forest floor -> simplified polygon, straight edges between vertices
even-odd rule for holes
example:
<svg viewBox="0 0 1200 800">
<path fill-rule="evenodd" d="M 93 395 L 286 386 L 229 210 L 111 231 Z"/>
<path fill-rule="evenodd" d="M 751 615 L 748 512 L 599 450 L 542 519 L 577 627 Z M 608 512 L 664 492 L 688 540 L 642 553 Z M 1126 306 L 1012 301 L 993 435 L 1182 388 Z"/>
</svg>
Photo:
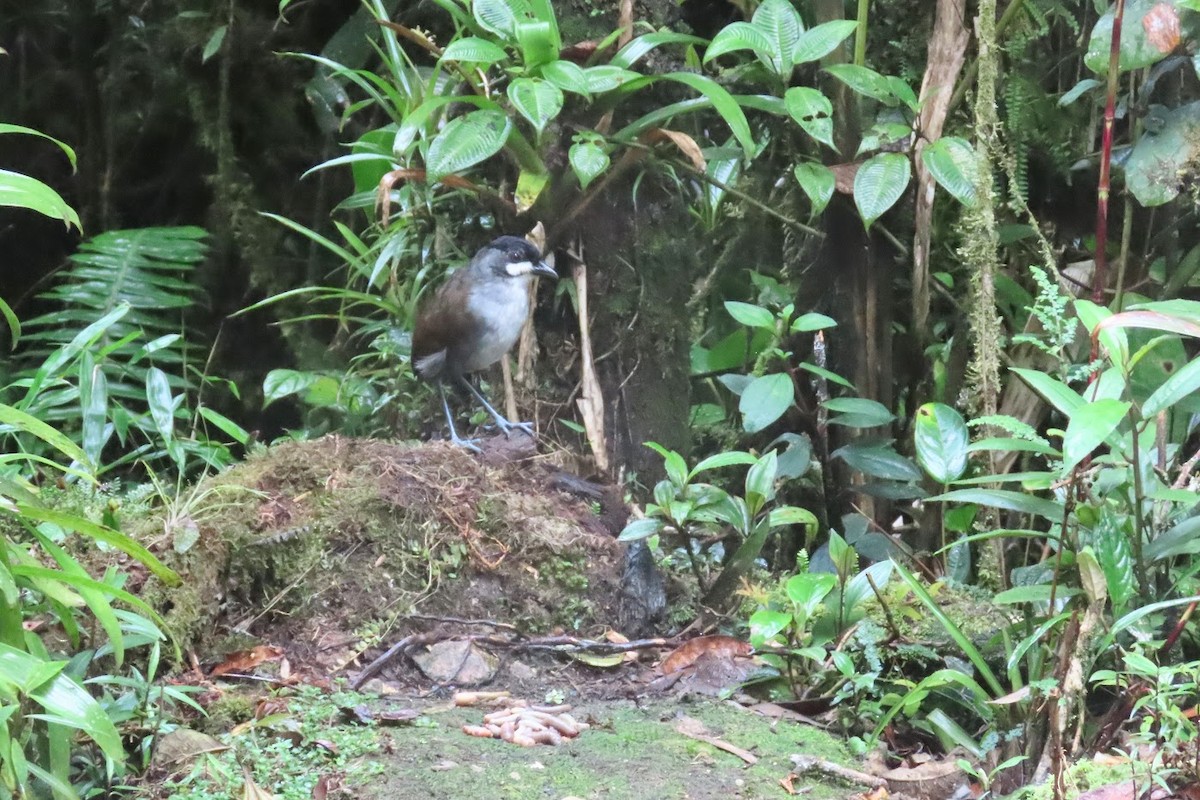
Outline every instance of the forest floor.
<svg viewBox="0 0 1200 800">
<path fill-rule="evenodd" d="M 158 737 L 151 767 L 137 788 L 147 798 L 278 800 L 449 798 L 751 798 L 947 798 L 972 794 L 953 757 L 889 766 L 854 758 L 837 732 L 837 711 L 763 702 L 738 690 L 764 666 L 743 643 L 723 637 L 689 641 L 629 639 L 672 627 L 696 616 L 687 581 L 668 578 L 664 590 L 671 619 L 646 620 L 644 600 L 623 590 L 624 547 L 616 542 L 627 508 L 615 488 L 585 484 L 522 441 L 490 440 L 479 458 L 442 443 L 409 445 L 334 437 L 267 447 L 185 494 L 174 508 L 144 519 L 141 538 L 182 575 L 181 587 L 163 587 L 126 563 L 131 585 L 162 610 L 192 665 L 173 682 L 196 687 L 205 713 Z M 502 715 L 489 732 L 555 742 L 527 746 L 487 736 L 485 715 Z M 470 700 L 467 690 L 497 693 Z M 886 776 L 888 789 L 870 787 Z"/>
</svg>

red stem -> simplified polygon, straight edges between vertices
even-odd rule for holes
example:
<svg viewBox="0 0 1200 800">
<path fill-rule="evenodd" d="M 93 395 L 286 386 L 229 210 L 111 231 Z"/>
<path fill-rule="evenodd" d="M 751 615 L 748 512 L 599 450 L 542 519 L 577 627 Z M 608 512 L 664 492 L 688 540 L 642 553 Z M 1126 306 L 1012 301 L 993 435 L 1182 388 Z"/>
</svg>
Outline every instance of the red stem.
<svg viewBox="0 0 1200 800">
<path fill-rule="evenodd" d="M 1119 77 L 1120 42 L 1125 4 L 1124 0 L 1116 0 L 1114 6 L 1108 74 L 1108 82 L 1100 162 L 1096 227 L 1095 270 L 1093 278 L 1092 301 L 1102 305 L 1107 281 L 1107 259 L 1106 255 L 1108 218 L 1108 204 L 1110 192 L 1110 173 L 1116 97 Z"/>
</svg>

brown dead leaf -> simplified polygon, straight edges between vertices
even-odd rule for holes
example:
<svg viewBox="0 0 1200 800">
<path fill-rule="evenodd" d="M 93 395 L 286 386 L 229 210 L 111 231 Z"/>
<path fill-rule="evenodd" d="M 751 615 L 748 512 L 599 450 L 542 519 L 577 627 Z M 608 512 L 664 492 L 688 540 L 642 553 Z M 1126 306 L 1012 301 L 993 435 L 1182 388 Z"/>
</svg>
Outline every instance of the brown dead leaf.
<svg viewBox="0 0 1200 800">
<path fill-rule="evenodd" d="M 1172 52 L 1179 46 L 1181 38 L 1180 18 L 1177 9 L 1165 2 L 1159 2 L 1143 17 L 1142 24 L 1147 36 L 1147 40 L 1160 52 L 1164 54 Z"/>
<path fill-rule="evenodd" d="M 661 128 L 653 128 L 640 135 L 638 139 L 645 144 L 651 145 L 665 141 L 674 144 L 679 151 L 689 160 L 696 169 L 702 172 L 706 171 L 706 162 L 700 147 L 694 139 L 687 134 L 677 131 Z"/>
<path fill-rule="evenodd" d="M 703 654 L 716 658 L 731 659 L 738 656 L 748 656 L 753 651 L 748 643 L 732 637 L 716 635 L 699 637 L 686 642 L 666 656 L 660 664 L 662 675 L 668 675 L 693 665 Z"/>
<path fill-rule="evenodd" d="M 321 775 L 313 789 L 311 796 L 313 800 L 327 800 L 329 789 L 329 775 Z"/>
<path fill-rule="evenodd" d="M 714 736 L 709 733 L 703 723 L 697 719 L 685 716 L 676 724 L 676 732 L 689 738 L 704 742 L 718 749 L 731 754 L 741 759 L 750 766 L 758 762 L 758 758 L 751 753 Z"/>
<path fill-rule="evenodd" d="M 276 796 L 259 787 L 254 781 L 248 769 L 243 768 L 244 785 L 241 800 L 276 800 Z"/>
<path fill-rule="evenodd" d="M 283 650 L 279 647 L 268 645 L 260 645 L 248 650 L 238 651 L 227 656 L 226 660 L 212 669 L 209 676 L 214 677 L 235 672 L 250 672 L 258 665 L 267 661 L 277 660 L 283 656 Z"/>
<path fill-rule="evenodd" d="M 255 707 L 255 719 L 261 720 L 266 717 L 287 712 L 289 708 L 289 704 L 287 698 L 279 697 L 273 697 L 260 700 Z"/>
<path fill-rule="evenodd" d="M 793 796 L 798 793 L 793 785 L 794 780 L 797 776 L 793 773 L 789 772 L 784 778 L 780 779 L 779 783 L 786 793 Z"/>
</svg>

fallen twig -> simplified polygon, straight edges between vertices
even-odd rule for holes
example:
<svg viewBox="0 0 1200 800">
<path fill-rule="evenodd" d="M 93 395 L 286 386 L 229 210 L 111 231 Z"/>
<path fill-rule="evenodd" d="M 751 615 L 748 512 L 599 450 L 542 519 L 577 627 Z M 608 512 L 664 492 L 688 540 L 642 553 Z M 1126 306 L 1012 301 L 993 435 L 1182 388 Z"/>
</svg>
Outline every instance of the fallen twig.
<svg viewBox="0 0 1200 800">
<path fill-rule="evenodd" d="M 812 771 L 816 771 L 854 783 L 873 788 L 886 787 L 887 783 L 884 779 L 862 772 L 819 758 L 797 754 L 790 756 L 794 766 L 793 771 L 798 774 Z"/>
</svg>

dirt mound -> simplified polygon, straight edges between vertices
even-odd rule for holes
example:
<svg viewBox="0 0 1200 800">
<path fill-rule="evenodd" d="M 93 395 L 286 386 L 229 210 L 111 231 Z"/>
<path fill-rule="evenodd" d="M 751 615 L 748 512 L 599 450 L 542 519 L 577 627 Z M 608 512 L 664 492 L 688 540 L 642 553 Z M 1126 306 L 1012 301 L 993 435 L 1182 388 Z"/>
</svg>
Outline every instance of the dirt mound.
<svg viewBox="0 0 1200 800">
<path fill-rule="evenodd" d="M 403 635 L 413 615 L 467 617 L 508 623 L 532 634 L 558 629 L 592 635 L 618 618 L 623 548 L 614 539 L 625 519 L 620 504 L 582 498 L 554 487 L 570 481 L 532 453 L 532 446 L 496 439 L 480 458 L 444 443 L 404 444 L 330 436 L 316 440 L 280 443 L 182 494 L 163 519 L 149 521 L 146 536 L 184 580 L 183 587 L 168 588 L 149 582 L 143 593 L 159 607 L 179 640 L 209 658 L 264 641 L 281 646 L 301 661 L 335 670 L 365 650 Z"/>
</svg>

